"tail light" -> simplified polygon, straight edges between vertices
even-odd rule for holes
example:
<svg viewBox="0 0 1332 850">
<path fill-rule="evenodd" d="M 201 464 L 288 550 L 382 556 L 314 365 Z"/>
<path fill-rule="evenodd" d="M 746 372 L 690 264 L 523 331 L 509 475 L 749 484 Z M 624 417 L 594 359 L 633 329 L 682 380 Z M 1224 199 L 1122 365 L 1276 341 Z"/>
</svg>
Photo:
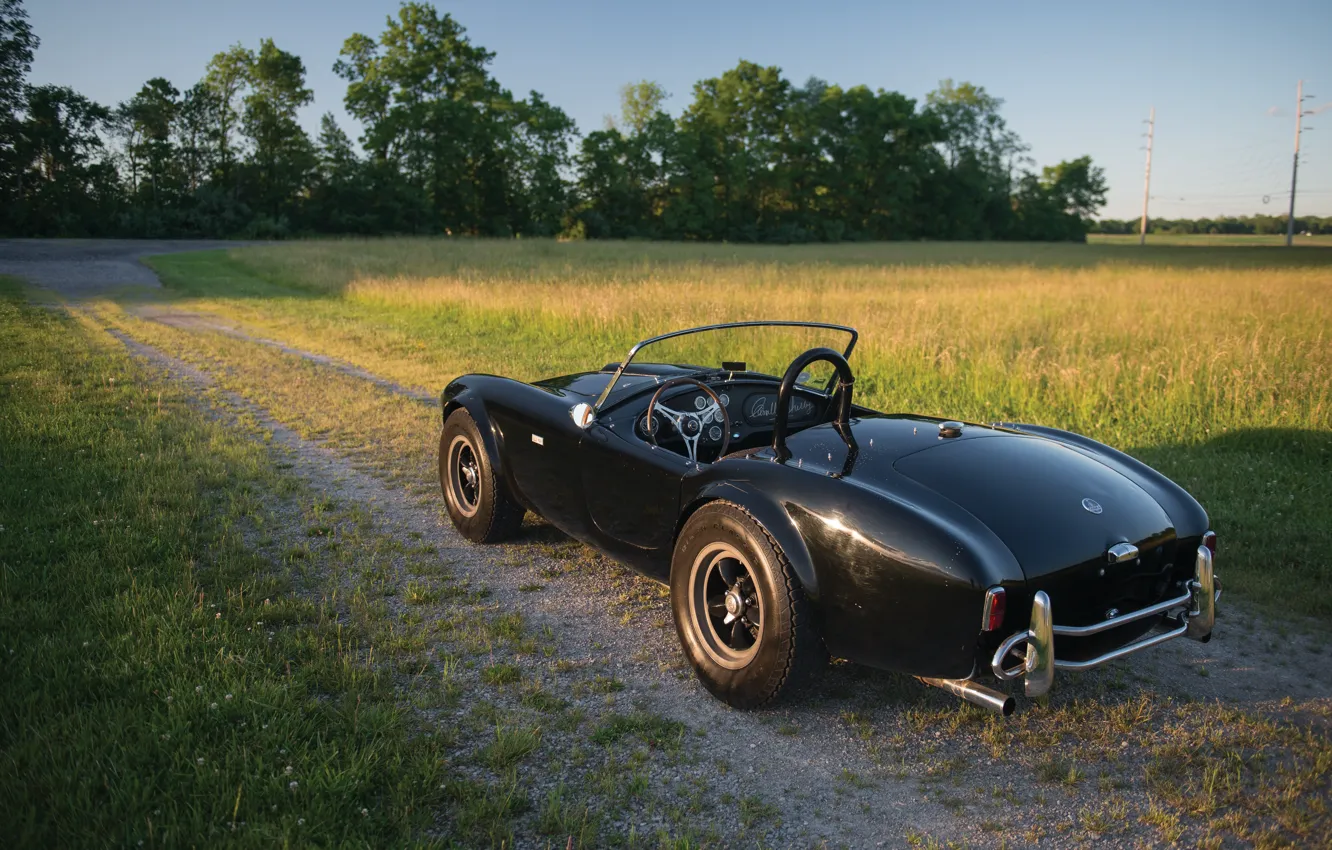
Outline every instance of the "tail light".
<svg viewBox="0 0 1332 850">
<path fill-rule="evenodd" d="M 1209 530 L 1202 536 L 1202 544 L 1207 547 L 1215 558 L 1217 551 L 1217 534 L 1213 531 Z"/>
<path fill-rule="evenodd" d="M 996 630 L 1002 626 L 1006 608 L 1006 595 L 1003 587 L 994 587 L 987 591 L 984 604 L 982 622 L 982 630 L 987 632 Z"/>
</svg>

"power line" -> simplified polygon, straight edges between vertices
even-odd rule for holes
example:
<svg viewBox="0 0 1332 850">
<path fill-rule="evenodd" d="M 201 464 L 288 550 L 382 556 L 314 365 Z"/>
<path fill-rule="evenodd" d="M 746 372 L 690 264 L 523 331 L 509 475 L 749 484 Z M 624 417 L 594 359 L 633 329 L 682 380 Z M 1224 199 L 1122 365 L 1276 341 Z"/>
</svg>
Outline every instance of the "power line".
<svg viewBox="0 0 1332 850">
<path fill-rule="evenodd" d="M 1296 122 L 1289 211 L 1286 243 L 1287 247 L 1291 247 L 1293 243 L 1295 208 L 1297 179 L 1300 151 L 1300 142 L 1302 127 L 1302 117 L 1306 114 L 1313 115 L 1315 111 L 1303 109 L 1303 101 L 1307 99 L 1313 99 L 1313 95 L 1305 96 L 1302 89 L 1303 79 L 1297 83 L 1297 91 Z"/>
<path fill-rule="evenodd" d="M 1151 159 L 1154 134 L 1154 105 L 1151 109 L 1148 124 L 1145 172 L 1142 215 L 1140 223 L 1140 245 L 1145 245 L 1148 217 L 1148 207 L 1150 196 Z"/>
</svg>

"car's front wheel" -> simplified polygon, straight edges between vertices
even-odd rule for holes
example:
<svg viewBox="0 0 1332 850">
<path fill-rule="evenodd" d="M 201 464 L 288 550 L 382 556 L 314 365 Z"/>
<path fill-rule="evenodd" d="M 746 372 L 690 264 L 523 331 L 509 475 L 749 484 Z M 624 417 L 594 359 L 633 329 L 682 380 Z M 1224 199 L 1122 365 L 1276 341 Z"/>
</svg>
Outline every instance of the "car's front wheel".
<svg viewBox="0 0 1332 850">
<path fill-rule="evenodd" d="M 790 563 L 760 524 L 743 507 L 719 500 L 701 507 L 684 525 L 674 551 L 671 575 L 671 598 L 677 632 L 683 648 L 703 685 L 713 694 L 734 707 L 747 709 L 761 707 L 810 679 L 826 660 L 825 650 L 811 620 L 808 600 Z"/>
<path fill-rule="evenodd" d="M 485 449 L 478 426 L 466 409 L 460 408 L 451 413 L 445 421 L 440 442 L 439 465 L 440 481 L 448 512 L 456 529 L 467 539 L 477 543 L 493 543 L 502 541 L 515 535 L 522 523 L 525 511 L 508 493 L 504 483 L 495 470 Z"/>
</svg>

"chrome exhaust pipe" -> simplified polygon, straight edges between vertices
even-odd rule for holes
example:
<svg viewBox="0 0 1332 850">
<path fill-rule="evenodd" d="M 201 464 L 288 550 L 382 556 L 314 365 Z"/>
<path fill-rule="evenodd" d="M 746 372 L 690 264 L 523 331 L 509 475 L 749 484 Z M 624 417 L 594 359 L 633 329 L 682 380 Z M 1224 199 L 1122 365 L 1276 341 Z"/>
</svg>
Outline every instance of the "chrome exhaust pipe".
<svg viewBox="0 0 1332 850">
<path fill-rule="evenodd" d="M 968 680 L 917 677 L 925 684 L 945 690 L 971 703 L 1009 717 L 1015 711 L 1015 699 L 1011 696 Z"/>
</svg>

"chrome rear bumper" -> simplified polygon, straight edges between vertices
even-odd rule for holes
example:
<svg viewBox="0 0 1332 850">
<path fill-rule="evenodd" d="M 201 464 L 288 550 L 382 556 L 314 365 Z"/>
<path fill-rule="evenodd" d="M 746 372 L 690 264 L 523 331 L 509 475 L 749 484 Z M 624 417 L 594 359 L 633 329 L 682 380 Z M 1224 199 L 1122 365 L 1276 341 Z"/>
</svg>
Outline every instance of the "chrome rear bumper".
<svg viewBox="0 0 1332 850">
<path fill-rule="evenodd" d="M 1043 590 L 1035 593 L 1029 628 L 1008 637 L 997 649 L 991 661 L 991 671 L 1003 682 L 1023 678 L 1026 696 L 1034 697 L 1046 694 L 1052 686 L 1055 670 L 1087 670 L 1179 637 L 1205 641 L 1210 639 L 1215 619 L 1216 602 L 1221 592 L 1213 572 L 1212 553 L 1206 546 L 1198 546 L 1195 562 L 1195 575 L 1182 595 L 1131 613 L 1086 626 L 1062 626 L 1053 624 L 1050 598 Z M 1085 637 L 1140 620 L 1165 615 L 1172 628 L 1167 631 L 1149 636 L 1094 658 L 1083 661 L 1067 661 L 1056 659 L 1054 653 L 1054 636 Z M 1002 664 L 1010 654 L 1021 657 L 1022 663 L 1006 669 Z M 1018 644 L 1025 644 L 1025 649 L 1019 655 Z"/>
</svg>

